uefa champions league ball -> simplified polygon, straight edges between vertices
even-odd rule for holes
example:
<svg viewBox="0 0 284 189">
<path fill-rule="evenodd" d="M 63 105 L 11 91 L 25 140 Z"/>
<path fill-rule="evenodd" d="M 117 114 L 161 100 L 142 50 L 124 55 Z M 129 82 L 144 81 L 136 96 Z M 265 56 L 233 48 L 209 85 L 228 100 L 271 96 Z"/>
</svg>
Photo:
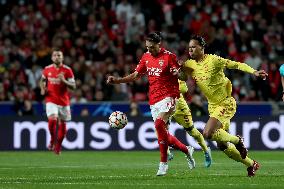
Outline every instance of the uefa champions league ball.
<svg viewBox="0 0 284 189">
<path fill-rule="evenodd" d="M 284 64 L 282 64 L 279 69 L 280 73 L 281 76 L 284 77 Z"/>
<path fill-rule="evenodd" d="M 118 130 L 123 128 L 127 125 L 128 121 L 127 117 L 125 113 L 118 111 L 116 111 L 112 113 L 109 117 L 109 123 L 110 127 L 111 127 Z"/>
</svg>

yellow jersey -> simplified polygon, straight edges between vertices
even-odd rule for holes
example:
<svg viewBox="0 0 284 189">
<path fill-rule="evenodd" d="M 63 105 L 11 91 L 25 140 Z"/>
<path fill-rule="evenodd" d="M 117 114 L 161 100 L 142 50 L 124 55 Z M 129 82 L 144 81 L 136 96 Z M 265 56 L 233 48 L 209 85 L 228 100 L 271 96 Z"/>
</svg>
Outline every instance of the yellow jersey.
<svg viewBox="0 0 284 189">
<path fill-rule="evenodd" d="M 181 94 L 183 94 L 187 92 L 188 90 L 186 82 L 181 80 L 178 80 L 179 84 L 179 90 Z"/>
<path fill-rule="evenodd" d="M 204 58 L 201 61 L 197 62 L 191 59 L 185 62 L 185 67 L 190 69 L 190 74 L 195 81 L 197 85 L 207 98 L 208 102 L 214 104 L 223 101 L 226 97 L 231 96 L 232 87 L 231 83 L 224 73 L 224 68 L 233 69 L 237 69 L 245 72 L 252 73 L 256 70 L 244 63 L 234 61 L 220 57 L 216 55 L 209 54 L 205 54 Z"/>
</svg>

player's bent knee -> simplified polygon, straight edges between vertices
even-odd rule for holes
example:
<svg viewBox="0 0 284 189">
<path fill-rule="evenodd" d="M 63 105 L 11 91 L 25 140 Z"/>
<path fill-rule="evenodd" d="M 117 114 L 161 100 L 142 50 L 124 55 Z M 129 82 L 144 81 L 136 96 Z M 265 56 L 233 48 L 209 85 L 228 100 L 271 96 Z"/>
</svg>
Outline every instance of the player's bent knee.
<svg viewBox="0 0 284 189">
<path fill-rule="evenodd" d="M 203 136 L 205 139 L 209 139 L 213 136 L 212 135 L 211 133 L 207 131 L 203 131 Z"/>
<path fill-rule="evenodd" d="M 221 143 L 217 143 L 217 147 L 222 151 L 224 151 L 228 148 L 227 144 Z"/>
<path fill-rule="evenodd" d="M 188 132 L 193 131 L 191 130 L 195 127 L 191 126 L 187 128 L 185 127 L 184 126 L 184 130 Z"/>
<path fill-rule="evenodd" d="M 53 115 L 48 116 L 48 119 L 53 120 L 57 120 L 58 116 L 55 114 L 51 114 Z"/>
</svg>

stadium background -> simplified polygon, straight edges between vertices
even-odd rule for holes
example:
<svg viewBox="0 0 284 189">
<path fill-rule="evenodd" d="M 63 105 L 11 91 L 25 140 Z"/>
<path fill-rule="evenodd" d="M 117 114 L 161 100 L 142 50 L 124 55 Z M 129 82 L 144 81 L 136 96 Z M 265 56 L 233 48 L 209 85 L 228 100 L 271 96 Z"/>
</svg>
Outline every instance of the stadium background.
<svg viewBox="0 0 284 189">
<path fill-rule="evenodd" d="M 228 189 L 283 188 L 284 178 L 283 150 L 284 146 L 284 105 L 281 99 L 282 90 L 278 67 L 284 63 L 284 36 L 283 32 L 284 0 L 278 0 L 127 0 L 0 0 L 0 165 L 0 189 L 23 188 L 35 189 L 64 188 L 72 189 L 85 188 L 146 189 L 155 188 Z M 109 73 L 121 76 L 132 72 L 144 51 L 144 35 L 153 31 L 162 31 L 164 39 L 163 45 L 183 59 L 187 58 L 187 43 L 191 34 L 202 34 L 208 42 L 206 51 L 231 59 L 245 62 L 254 68 L 265 69 L 269 74 L 267 81 L 261 81 L 237 71 L 225 71 L 233 84 L 233 94 L 238 104 L 237 114 L 232 121 L 230 132 L 245 136 L 245 143 L 249 148 L 249 155 L 261 163 L 262 167 L 254 178 L 246 178 L 246 168 L 228 158 L 222 153 L 216 150 L 214 143 L 207 143 L 212 147 L 213 165 L 208 169 L 203 166 L 203 154 L 191 137 L 187 136 L 180 126 L 173 122 L 169 130 L 186 143 L 192 145 L 197 149 L 194 154 L 198 167 L 192 171 L 188 170 L 183 154 L 174 151 L 174 160 L 169 163 L 170 168 L 166 177 L 155 177 L 159 154 L 147 103 L 147 80 L 144 78 L 133 83 L 113 86 L 107 86 L 104 81 Z M 59 47 L 64 52 L 66 64 L 72 68 L 76 76 L 77 90 L 71 95 L 73 120 L 68 123 L 69 133 L 63 144 L 64 150 L 59 157 L 46 150 L 49 139 L 45 111 L 39 91 L 38 83 L 43 67 L 50 64 L 51 47 Z M 193 82 L 189 79 L 187 99 L 193 113 L 196 128 L 202 129 L 208 117 L 204 98 Z M 130 123 L 120 132 L 108 127 L 108 115 L 116 109 L 127 113 Z"/>
<path fill-rule="evenodd" d="M 0 5 L 0 17 L 1 21 L 0 36 L 0 104 L 1 122 L 5 120 L 4 116 L 10 116 L 11 120 L 22 120 L 29 121 L 34 120 L 33 125 L 42 120 L 46 122 L 44 107 L 38 84 L 42 68 L 50 63 L 50 54 L 52 47 L 59 47 L 64 53 L 65 59 L 64 63 L 73 69 L 76 79 L 77 89 L 71 94 L 72 113 L 78 121 L 91 120 L 106 120 L 111 111 L 118 110 L 126 112 L 131 120 L 136 123 L 151 121 L 147 104 L 147 79 L 143 78 L 131 84 L 125 84 L 110 86 L 105 84 L 106 76 L 110 74 L 122 76 L 131 73 L 145 50 L 144 41 L 145 34 L 155 31 L 162 31 L 164 39 L 163 45 L 183 59 L 187 59 L 187 44 L 189 37 L 193 34 L 198 34 L 204 36 L 208 43 L 206 52 L 218 54 L 223 57 L 247 63 L 255 69 L 264 69 L 270 74 L 266 81 L 259 80 L 248 75 L 237 71 L 226 71 L 227 76 L 232 80 L 233 88 L 233 94 L 239 105 L 236 117 L 237 122 L 256 121 L 269 118 L 271 123 L 281 123 L 281 116 L 283 110 L 281 78 L 278 69 L 283 63 L 284 48 L 283 21 L 284 8 L 282 0 L 229 1 L 219 0 L 215 1 L 197 0 L 190 1 L 180 0 L 155 0 L 151 1 L 125 0 L 99 0 L 95 1 L 87 0 L 61 0 L 47 1 L 43 0 L 33 1 L 24 0 L 14 1 L 1 0 Z M 202 121 L 207 115 L 205 99 L 195 86 L 193 80 L 188 80 L 189 89 L 187 99 L 192 109 L 195 121 Z M 269 135 L 272 140 L 284 142 L 282 132 L 272 128 Z M 15 122 L 9 122 L 1 126 L 4 133 L 10 131 L 15 127 Z M 9 136 L 4 134 L 5 144 L 9 144 Z M 277 149 L 283 149 L 280 145 Z"/>
</svg>

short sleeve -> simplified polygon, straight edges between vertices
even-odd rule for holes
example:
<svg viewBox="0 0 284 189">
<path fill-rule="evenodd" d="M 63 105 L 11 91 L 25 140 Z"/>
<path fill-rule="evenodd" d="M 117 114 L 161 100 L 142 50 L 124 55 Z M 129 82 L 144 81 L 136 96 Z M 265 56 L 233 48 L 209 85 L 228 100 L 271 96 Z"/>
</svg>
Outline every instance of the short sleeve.
<svg viewBox="0 0 284 189">
<path fill-rule="evenodd" d="M 68 81 L 75 82 L 74 75 L 72 69 L 68 69 L 66 73 L 66 78 Z"/>
<path fill-rule="evenodd" d="M 180 66 L 177 62 L 177 56 L 175 54 L 171 54 L 169 58 L 169 64 L 171 68 L 178 68 L 176 69 L 180 68 Z"/>
<path fill-rule="evenodd" d="M 147 69 L 146 68 L 146 64 L 147 60 L 145 60 L 145 56 L 143 56 L 140 60 L 138 65 L 136 67 L 135 71 L 137 71 L 139 75 L 142 75 L 146 73 Z"/>
<path fill-rule="evenodd" d="M 191 65 L 190 60 L 187 60 L 184 65 L 185 67 L 190 68 L 191 68 Z"/>
<path fill-rule="evenodd" d="M 43 69 L 42 74 L 42 78 L 46 79 L 47 77 L 47 73 L 46 69 Z"/>
</svg>

